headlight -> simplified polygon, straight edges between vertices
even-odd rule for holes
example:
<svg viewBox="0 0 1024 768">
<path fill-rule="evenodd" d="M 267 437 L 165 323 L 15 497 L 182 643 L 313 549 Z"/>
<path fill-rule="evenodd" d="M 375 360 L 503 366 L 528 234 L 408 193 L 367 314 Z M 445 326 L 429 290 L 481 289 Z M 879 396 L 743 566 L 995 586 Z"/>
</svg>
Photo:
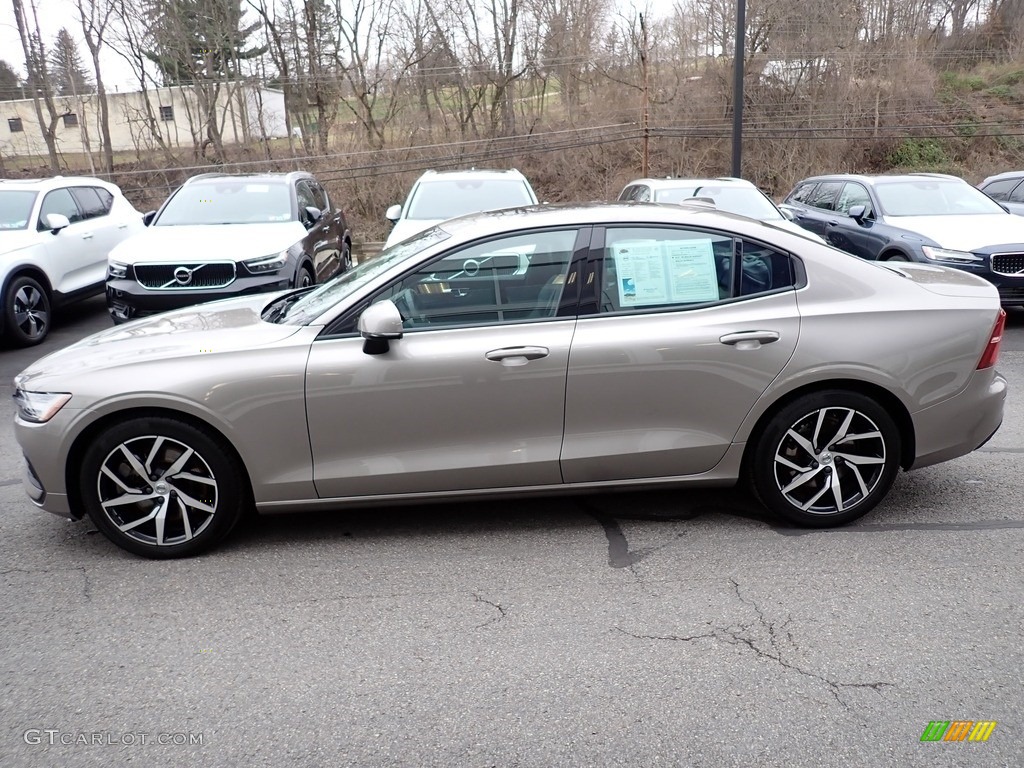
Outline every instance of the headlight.
<svg viewBox="0 0 1024 768">
<path fill-rule="evenodd" d="M 977 262 L 983 259 L 971 253 L 967 252 L 937 248 L 929 246 L 921 246 L 926 257 L 932 260 L 941 261 L 966 262 Z"/>
<path fill-rule="evenodd" d="M 73 396 L 69 393 L 56 393 L 34 392 L 17 389 L 12 397 L 15 401 L 19 416 L 25 421 L 36 423 L 44 423 L 50 420 Z"/>
<path fill-rule="evenodd" d="M 123 279 L 127 277 L 128 268 L 128 264 L 112 260 L 108 260 L 108 279 Z"/>
<path fill-rule="evenodd" d="M 276 271 L 283 267 L 287 263 L 288 257 L 288 251 L 286 250 L 275 254 L 259 257 L 242 262 L 248 270 L 253 273 L 264 273 Z"/>
</svg>

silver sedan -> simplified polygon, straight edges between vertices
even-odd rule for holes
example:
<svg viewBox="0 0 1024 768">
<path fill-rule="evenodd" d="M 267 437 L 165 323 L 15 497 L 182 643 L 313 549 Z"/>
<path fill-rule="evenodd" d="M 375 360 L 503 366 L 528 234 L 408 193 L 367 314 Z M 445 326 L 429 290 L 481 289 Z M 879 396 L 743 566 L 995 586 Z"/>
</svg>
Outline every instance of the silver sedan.
<svg viewBox="0 0 1024 768">
<path fill-rule="evenodd" d="M 491 212 L 448 221 L 317 288 L 228 300 L 143 319 L 91 336 L 32 365 L 16 378 L 16 434 L 25 456 L 24 485 L 34 505 L 78 520 L 87 514 L 111 541 L 141 556 L 170 557 L 194 554 L 222 540 L 248 508 L 267 513 L 390 503 L 689 485 L 728 486 L 742 479 L 770 511 L 797 525 L 832 526 L 856 520 L 881 502 L 899 472 L 962 456 L 985 443 L 1001 423 L 1007 383 L 995 370 L 1004 316 L 994 287 L 964 272 L 927 265 L 871 264 L 761 222 L 695 206 L 596 204 Z"/>
</svg>

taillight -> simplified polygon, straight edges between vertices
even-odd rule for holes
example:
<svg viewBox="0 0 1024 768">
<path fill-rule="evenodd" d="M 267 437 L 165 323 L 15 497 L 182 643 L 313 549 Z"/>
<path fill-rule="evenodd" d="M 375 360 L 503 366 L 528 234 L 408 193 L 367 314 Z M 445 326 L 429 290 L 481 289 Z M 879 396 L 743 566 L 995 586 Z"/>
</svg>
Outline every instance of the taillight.
<svg viewBox="0 0 1024 768">
<path fill-rule="evenodd" d="M 977 370 L 983 370 L 994 366 L 998 360 L 1000 346 L 1005 326 L 1006 318 L 1006 311 L 1001 308 L 987 345 L 977 366 Z"/>
</svg>

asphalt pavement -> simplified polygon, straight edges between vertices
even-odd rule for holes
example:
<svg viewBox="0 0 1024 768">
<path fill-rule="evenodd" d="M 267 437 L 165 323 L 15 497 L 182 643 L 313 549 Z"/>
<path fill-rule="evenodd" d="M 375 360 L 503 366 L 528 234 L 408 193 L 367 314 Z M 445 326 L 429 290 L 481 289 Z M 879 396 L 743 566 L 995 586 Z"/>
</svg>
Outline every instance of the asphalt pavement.
<svg viewBox="0 0 1024 768">
<path fill-rule="evenodd" d="M 66 313 L 43 349 L 0 351 L 0 766 L 539 766 L 1020 766 L 1024 760 L 1024 482 L 1024 312 L 1012 313 L 999 367 L 1012 384 L 1004 426 L 985 448 L 959 460 L 901 475 L 887 501 L 855 525 L 830 532 L 782 527 L 737 491 L 685 491 L 417 507 L 258 519 L 208 556 L 166 563 L 138 559 L 110 545 L 89 523 L 71 523 L 34 509 L 20 488 L 20 459 L 12 432 L 11 378 L 32 359 L 109 324 L 100 300 Z M 921 742 L 930 721 L 996 721 L 987 742 Z"/>
</svg>

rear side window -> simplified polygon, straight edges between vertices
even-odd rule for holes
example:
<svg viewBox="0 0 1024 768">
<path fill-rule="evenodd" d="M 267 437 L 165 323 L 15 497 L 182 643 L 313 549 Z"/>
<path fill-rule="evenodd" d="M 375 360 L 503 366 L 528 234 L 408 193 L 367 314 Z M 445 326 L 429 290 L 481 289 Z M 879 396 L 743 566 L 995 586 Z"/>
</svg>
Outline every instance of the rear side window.
<svg viewBox="0 0 1024 768">
<path fill-rule="evenodd" d="M 683 309 L 693 306 L 701 306 L 793 287 L 794 275 L 789 256 L 762 245 L 713 233 L 662 227 L 623 227 L 607 229 L 602 261 L 600 308 L 601 313 Z"/>
<path fill-rule="evenodd" d="M 1008 198 L 1008 202 L 1017 203 L 1024 203 L 1024 182 L 1021 182 L 1010 194 Z"/>
<path fill-rule="evenodd" d="M 83 219 L 90 219 L 105 216 L 109 211 L 109 205 L 105 205 L 97 189 L 90 187 L 79 187 L 75 188 L 71 188 L 70 191 L 82 212 Z"/>
<path fill-rule="evenodd" d="M 1005 201 L 1009 200 L 1010 194 L 1022 179 L 1019 178 L 1012 178 L 995 181 L 982 188 L 982 191 L 990 197 L 998 201 Z"/>
<path fill-rule="evenodd" d="M 836 197 L 843 184 L 842 182 L 824 182 L 819 185 L 812 195 L 810 195 L 806 201 L 807 204 L 813 207 L 825 210 L 835 210 L 835 203 Z"/>
<path fill-rule="evenodd" d="M 814 191 L 818 184 L 817 182 L 805 182 L 798 185 L 790 194 L 786 200 L 788 202 L 807 203 L 807 199 Z"/>
<path fill-rule="evenodd" d="M 68 218 L 69 222 L 74 223 L 82 220 L 82 215 L 68 188 L 60 188 L 47 193 L 41 206 L 40 215 L 39 229 L 47 229 L 46 216 L 52 213 L 64 215 Z"/>
</svg>

